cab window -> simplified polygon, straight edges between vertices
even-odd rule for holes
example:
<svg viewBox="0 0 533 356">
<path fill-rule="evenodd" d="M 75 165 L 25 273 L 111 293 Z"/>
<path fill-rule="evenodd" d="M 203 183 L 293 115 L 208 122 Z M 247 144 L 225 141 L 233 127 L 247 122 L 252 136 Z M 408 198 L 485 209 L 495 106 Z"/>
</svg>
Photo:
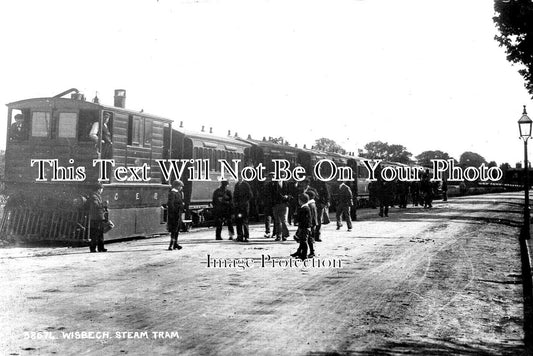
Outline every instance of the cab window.
<svg viewBox="0 0 533 356">
<path fill-rule="evenodd" d="M 31 131 L 31 135 L 34 137 L 49 137 L 50 129 L 50 112 L 33 112 L 32 114 Z"/>
<path fill-rule="evenodd" d="M 9 133 L 9 141 L 24 141 L 28 139 L 28 129 L 29 109 L 24 109 L 22 110 L 13 110 L 11 120 L 11 125 Z"/>
<path fill-rule="evenodd" d="M 77 124 L 78 118 L 76 113 L 67 113 L 63 112 L 59 113 L 58 128 L 58 138 L 76 138 L 77 128 Z"/>
</svg>

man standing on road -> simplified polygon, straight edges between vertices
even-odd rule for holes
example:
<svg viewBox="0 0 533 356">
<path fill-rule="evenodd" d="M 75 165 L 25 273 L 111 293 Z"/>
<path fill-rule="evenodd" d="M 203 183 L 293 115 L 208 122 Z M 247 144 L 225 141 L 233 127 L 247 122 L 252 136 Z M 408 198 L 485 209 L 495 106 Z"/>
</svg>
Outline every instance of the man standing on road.
<svg viewBox="0 0 533 356">
<path fill-rule="evenodd" d="M 265 232 L 264 237 L 269 238 L 276 235 L 275 227 L 275 223 L 272 234 L 271 236 L 271 228 L 270 226 L 273 219 L 273 193 L 274 189 L 273 185 L 277 183 L 272 182 L 272 177 L 275 173 L 270 173 L 267 178 L 267 180 L 263 183 L 261 193 L 262 196 L 263 210 L 265 222 Z"/>
<path fill-rule="evenodd" d="M 249 184 L 240 177 L 234 188 L 234 196 L 233 194 L 235 209 L 235 213 L 237 232 L 237 241 L 248 242 L 249 236 L 249 228 L 248 224 L 250 205 L 250 200 L 252 199 L 253 195 L 252 191 Z"/>
<path fill-rule="evenodd" d="M 103 185 L 100 183 L 96 183 L 93 192 L 89 198 L 89 218 L 90 224 L 89 228 L 90 234 L 90 252 L 100 252 L 105 252 L 108 250 L 104 248 L 104 223 L 106 219 L 106 207 L 102 200 Z"/>
<path fill-rule="evenodd" d="M 392 204 L 394 195 L 394 182 L 389 182 L 382 179 L 380 174 L 377 181 L 378 194 L 380 206 L 379 217 L 384 217 L 382 216 L 388 217 L 389 208 Z"/>
<path fill-rule="evenodd" d="M 292 257 L 299 258 L 304 261 L 307 258 L 315 258 L 313 240 L 311 234 L 310 228 L 312 219 L 310 209 L 308 205 L 309 199 L 308 195 L 305 193 L 301 193 L 298 197 L 299 207 L 297 210 L 298 224 L 298 228 L 296 234 L 298 238 L 299 246 L 296 252 L 290 255 Z M 307 255 L 308 250 L 311 252 Z"/>
<path fill-rule="evenodd" d="M 342 182 L 339 187 L 338 202 L 336 207 L 336 211 L 337 231 L 342 227 L 342 222 L 341 217 L 345 219 L 347 223 L 347 231 L 351 231 L 352 227 L 351 215 L 350 210 L 353 205 L 353 201 L 352 192 L 348 185 Z"/>
<path fill-rule="evenodd" d="M 215 219 L 216 233 L 216 240 L 222 240 L 221 233 L 222 227 L 225 220 L 228 227 L 229 235 L 229 240 L 232 240 L 234 235 L 234 229 L 232 223 L 231 217 L 232 209 L 232 195 L 231 191 L 227 188 L 228 184 L 229 184 L 227 180 L 221 181 L 221 186 L 214 191 L 212 200 L 213 208 L 213 214 Z"/>
<path fill-rule="evenodd" d="M 182 247 L 178 243 L 179 230 L 180 230 L 182 221 L 181 217 L 184 207 L 184 203 L 182 190 L 183 188 L 183 184 L 181 180 L 175 180 L 172 184 L 172 188 L 168 195 L 167 207 L 168 211 L 168 215 L 167 224 L 168 230 L 171 234 L 171 238 L 170 243 L 168 250 L 173 250 L 178 249 L 179 251 Z"/>
<path fill-rule="evenodd" d="M 330 201 L 330 195 L 328 187 L 325 182 L 315 178 L 311 179 L 311 187 L 313 187 L 318 194 L 315 198 L 316 202 L 317 214 L 317 225 L 315 231 L 315 241 L 321 242 L 321 230 L 322 222 L 325 211 L 329 205 Z"/>
<path fill-rule="evenodd" d="M 432 208 L 433 192 L 433 185 L 430 179 L 429 169 L 426 169 L 426 170 L 422 177 L 420 186 L 423 194 L 424 204 L 424 208 Z"/>
<path fill-rule="evenodd" d="M 285 241 L 289 235 L 289 232 L 287 224 L 288 207 L 288 203 L 290 199 L 289 188 L 286 182 L 281 180 L 273 185 L 273 208 L 276 239 L 274 240 L 278 241 L 282 240 Z"/>
</svg>

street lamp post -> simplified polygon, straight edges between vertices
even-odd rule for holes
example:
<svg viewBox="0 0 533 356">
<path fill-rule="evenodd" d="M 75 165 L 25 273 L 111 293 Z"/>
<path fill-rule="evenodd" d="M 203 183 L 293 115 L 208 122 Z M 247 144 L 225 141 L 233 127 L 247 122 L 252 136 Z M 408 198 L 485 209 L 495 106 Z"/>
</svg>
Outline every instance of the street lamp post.
<svg viewBox="0 0 533 356">
<path fill-rule="evenodd" d="M 528 165 L 527 144 L 527 140 L 531 137 L 532 127 L 533 121 L 527 116 L 526 107 L 524 104 L 523 116 L 518 120 L 518 123 L 520 132 L 520 136 L 524 142 L 524 192 L 524 221 L 523 232 L 525 240 L 530 238 L 530 219 L 529 196 L 529 188 Z"/>
</svg>

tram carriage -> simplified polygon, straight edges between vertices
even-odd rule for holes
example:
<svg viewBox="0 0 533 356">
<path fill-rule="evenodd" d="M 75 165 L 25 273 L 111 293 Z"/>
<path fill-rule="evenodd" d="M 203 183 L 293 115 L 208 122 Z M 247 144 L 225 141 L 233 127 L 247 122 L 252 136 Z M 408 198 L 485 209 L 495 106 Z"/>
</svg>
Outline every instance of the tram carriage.
<svg viewBox="0 0 533 356">
<path fill-rule="evenodd" d="M 368 183 L 368 173 L 366 168 L 362 165 L 361 158 L 355 156 L 321 151 L 316 149 L 300 148 L 286 144 L 274 143 L 266 140 L 264 137 L 262 141 L 249 138 L 245 141 L 251 144 L 251 147 L 245 149 L 245 159 L 255 165 L 263 163 L 268 173 L 273 170 L 272 159 L 285 159 L 290 163 L 290 167 L 302 166 L 307 174 L 312 176 L 315 165 L 321 160 L 327 159 L 331 161 L 339 167 L 349 166 L 354 173 L 354 182 L 347 182 L 351 187 L 354 194 L 358 194 L 358 204 L 365 205 L 369 198 Z M 339 183 L 336 177 L 327 183 L 328 188 L 331 193 L 333 207 L 335 204 Z M 261 199 L 255 199 L 252 205 L 253 215 L 258 216 L 263 210 Z M 323 177 L 329 177 L 332 171 L 330 164 L 321 164 L 321 173 Z M 261 182 L 252 182 L 252 187 L 255 197 L 260 197 L 261 186 Z"/>
<path fill-rule="evenodd" d="M 185 219 L 195 225 L 212 220 L 212 200 L 213 192 L 220 186 L 221 166 L 218 160 L 226 160 L 231 167 L 234 167 L 232 160 L 240 160 L 239 168 L 241 169 L 245 163 L 245 150 L 249 149 L 251 145 L 239 139 L 235 136 L 220 137 L 212 134 L 210 128 L 210 133 L 205 133 L 203 128 L 201 133 L 188 131 L 183 129 L 181 124 L 180 128 L 172 130 L 172 149 L 171 158 L 176 159 L 208 160 L 209 164 L 208 181 L 192 181 L 188 169 L 185 170 L 182 179 L 184 183 L 184 195 L 186 214 Z M 225 175 L 229 182 L 229 188 L 232 190 L 235 183 L 227 173 Z"/>
<path fill-rule="evenodd" d="M 116 90 L 114 106 L 100 104 L 97 97 L 90 103 L 74 88 L 52 97 L 28 99 L 7 104 L 8 108 L 5 185 L 8 199 L 0 225 L 0 236 L 20 240 L 46 240 L 79 243 L 87 241 L 89 225 L 86 200 L 99 176 L 99 166 L 93 167 L 93 160 L 100 158 L 113 159 L 116 167 L 106 166 L 111 170 L 108 179 L 104 181 L 103 200 L 108 202 L 109 215 L 116 226 L 106 236 L 107 240 L 136 236 L 142 236 L 166 233 L 166 201 L 170 182 L 165 180 L 156 160 L 176 159 L 208 160 L 210 164 L 209 179 L 205 181 L 192 181 L 187 168 L 182 176 L 186 209 L 184 220 L 187 226 L 211 220 L 212 194 L 219 185 L 220 168 L 219 159 L 225 159 L 231 166 L 233 158 L 241 161 L 240 169 L 247 165 L 257 166 L 261 162 L 268 172 L 273 171 L 272 159 L 286 159 L 292 167 L 302 165 L 308 174 L 312 174 L 314 165 L 321 159 L 329 159 L 339 166 L 349 165 L 356 172 L 359 197 L 368 192 L 364 168 L 357 157 L 332 153 L 257 140 L 229 136 L 219 137 L 211 133 L 186 131 L 182 126 L 172 129 L 172 120 L 125 108 L 126 90 Z M 101 143 L 95 145 L 89 135 L 96 122 L 101 129 L 105 116 L 109 116 L 108 128 L 112 135 L 112 153 L 106 153 Z M 144 165 L 148 168 L 149 181 L 140 181 L 133 175 L 125 180 L 112 174 L 114 168 L 123 167 L 136 171 Z M 251 209 L 251 216 L 258 216 L 263 211 L 260 197 L 261 183 L 256 180 L 250 182 L 255 196 Z M 56 160 L 60 171 L 56 177 L 50 163 L 43 164 L 45 176 L 39 177 L 38 164 L 31 165 L 31 160 Z M 13 136 L 15 117 L 25 129 Z M 78 167 L 84 167 L 85 179 L 77 179 Z M 53 178 L 69 178 L 71 181 L 58 181 Z M 336 188 L 339 183 L 334 180 L 329 185 Z"/>
</svg>

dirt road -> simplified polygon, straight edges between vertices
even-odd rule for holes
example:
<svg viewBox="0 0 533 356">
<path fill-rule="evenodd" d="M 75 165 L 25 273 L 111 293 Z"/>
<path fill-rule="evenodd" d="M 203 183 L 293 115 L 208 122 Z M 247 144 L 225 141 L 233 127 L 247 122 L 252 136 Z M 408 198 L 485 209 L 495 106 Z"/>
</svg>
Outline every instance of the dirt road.
<svg viewBox="0 0 533 356">
<path fill-rule="evenodd" d="M 213 229 L 181 235 L 182 251 L 167 251 L 168 237 L 164 237 L 109 244 L 107 253 L 88 254 L 88 248 L 7 248 L 1 250 L 0 267 L 1 329 L 0 348 L 8 355 L 61 354 L 119 355 L 124 354 L 256 355 L 317 354 L 331 353 L 365 355 L 441 354 L 478 355 L 524 354 L 522 289 L 518 238 L 522 200 L 520 194 L 498 194 L 454 199 L 446 203 L 437 202 L 432 210 L 410 207 L 404 210 L 392 209 L 389 218 L 378 218 L 376 210 L 362 210 L 352 232 L 336 231 L 333 223 L 324 227 L 324 241 L 316 244 L 318 255 L 314 266 L 285 266 L 295 262 L 288 257 L 296 248 L 295 241 L 279 242 L 263 238 L 261 226 L 251 228 L 252 239 L 248 244 L 229 241 L 215 241 Z M 227 267 L 213 267 L 213 263 L 226 259 Z"/>
</svg>

